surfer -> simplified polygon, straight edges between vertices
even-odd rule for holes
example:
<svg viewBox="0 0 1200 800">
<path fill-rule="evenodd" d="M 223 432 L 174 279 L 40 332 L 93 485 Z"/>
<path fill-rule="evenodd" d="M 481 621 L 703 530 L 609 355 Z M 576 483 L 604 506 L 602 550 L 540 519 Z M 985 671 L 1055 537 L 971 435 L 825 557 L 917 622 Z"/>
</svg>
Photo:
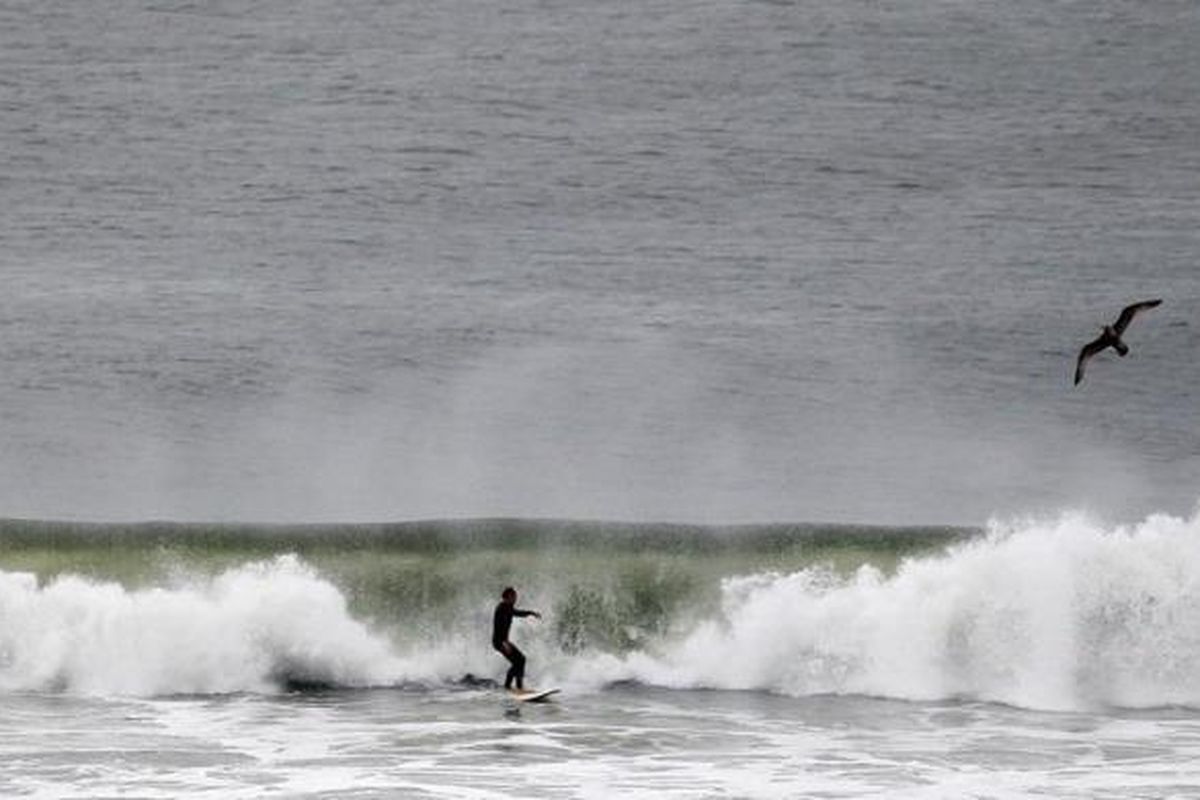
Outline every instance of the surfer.
<svg viewBox="0 0 1200 800">
<path fill-rule="evenodd" d="M 508 639 L 513 617 L 533 617 L 541 620 L 540 612 L 530 610 L 516 609 L 517 593 L 513 587 L 506 587 L 501 594 L 501 600 L 495 608 L 492 641 L 493 647 L 509 661 L 511 665 L 506 676 L 505 689 L 512 690 L 514 682 L 518 690 L 524 690 L 523 682 L 526 659 L 523 653 L 514 645 Z"/>
</svg>

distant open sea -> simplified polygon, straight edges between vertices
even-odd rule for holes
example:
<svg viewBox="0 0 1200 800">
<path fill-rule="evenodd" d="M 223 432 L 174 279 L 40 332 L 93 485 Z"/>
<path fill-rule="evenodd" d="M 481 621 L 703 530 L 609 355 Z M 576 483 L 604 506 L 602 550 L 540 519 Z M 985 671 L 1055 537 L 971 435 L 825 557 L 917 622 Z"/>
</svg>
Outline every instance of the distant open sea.
<svg viewBox="0 0 1200 800">
<path fill-rule="evenodd" d="M 0 795 L 42 798 L 744 797 L 1079 798 L 1192 797 L 1200 787 L 1200 101 L 1200 8 L 1194 0 L 1042 0 L 513 2 L 0 0 Z M 493 684 L 504 666 L 487 641 L 491 607 L 509 582 L 546 618 L 515 625 L 535 683 L 564 688 L 554 705 L 515 707 Z M 1130 354 L 1101 353 L 1072 387 L 1076 353 L 1130 301 L 1163 298 L 1125 332 Z"/>
</svg>

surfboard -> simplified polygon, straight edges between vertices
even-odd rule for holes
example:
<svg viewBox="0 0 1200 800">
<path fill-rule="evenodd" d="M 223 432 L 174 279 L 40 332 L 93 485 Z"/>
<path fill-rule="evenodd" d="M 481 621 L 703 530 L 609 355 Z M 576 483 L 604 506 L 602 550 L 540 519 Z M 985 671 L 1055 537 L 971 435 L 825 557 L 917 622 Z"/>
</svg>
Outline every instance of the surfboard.
<svg viewBox="0 0 1200 800">
<path fill-rule="evenodd" d="M 561 690 L 557 688 L 550 688 L 552 689 L 537 690 L 515 691 L 511 692 L 512 697 L 519 702 L 547 702 L 551 696 L 560 692 Z"/>
</svg>

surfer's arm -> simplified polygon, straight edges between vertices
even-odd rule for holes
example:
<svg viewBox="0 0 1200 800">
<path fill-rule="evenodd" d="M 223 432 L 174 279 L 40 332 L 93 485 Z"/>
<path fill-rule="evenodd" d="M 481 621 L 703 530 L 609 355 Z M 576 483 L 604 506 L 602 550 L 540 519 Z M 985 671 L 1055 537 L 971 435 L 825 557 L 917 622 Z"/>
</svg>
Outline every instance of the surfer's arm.
<svg viewBox="0 0 1200 800">
<path fill-rule="evenodd" d="M 531 616 L 538 619 L 542 619 L 542 615 L 538 612 L 533 610 L 514 610 L 513 614 L 517 617 L 529 617 Z"/>
</svg>

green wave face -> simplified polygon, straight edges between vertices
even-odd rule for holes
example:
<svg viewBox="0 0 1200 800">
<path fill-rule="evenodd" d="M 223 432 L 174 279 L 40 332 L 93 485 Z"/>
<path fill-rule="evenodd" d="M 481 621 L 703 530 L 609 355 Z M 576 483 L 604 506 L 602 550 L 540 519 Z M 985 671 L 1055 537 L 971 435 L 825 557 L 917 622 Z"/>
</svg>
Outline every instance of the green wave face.
<svg viewBox="0 0 1200 800">
<path fill-rule="evenodd" d="M 513 585 L 521 592 L 519 605 L 543 611 L 559 648 L 569 653 L 587 650 L 628 651 L 715 612 L 722 578 L 767 572 L 786 573 L 817 565 L 845 575 L 868 563 L 889 574 L 905 557 L 937 551 L 974 533 L 965 529 L 782 525 L 716 527 L 533 520 L 478 520 L 353 526 L 217 526 L 160 524 L 116 525 L 9 521 L 0 523 L 0 570 L 33 572 L 42 583 L 67 574 L 120 583 L 128 589 L 176 585 L 198 577 L 210 577 L 240 564 L 295 552 L 344 593 L 352 614 L 389 633 L 395 641 L 433 641 L 448 631 L 486 630 L 489 611 L 504 586 Z"/>
</svg>

